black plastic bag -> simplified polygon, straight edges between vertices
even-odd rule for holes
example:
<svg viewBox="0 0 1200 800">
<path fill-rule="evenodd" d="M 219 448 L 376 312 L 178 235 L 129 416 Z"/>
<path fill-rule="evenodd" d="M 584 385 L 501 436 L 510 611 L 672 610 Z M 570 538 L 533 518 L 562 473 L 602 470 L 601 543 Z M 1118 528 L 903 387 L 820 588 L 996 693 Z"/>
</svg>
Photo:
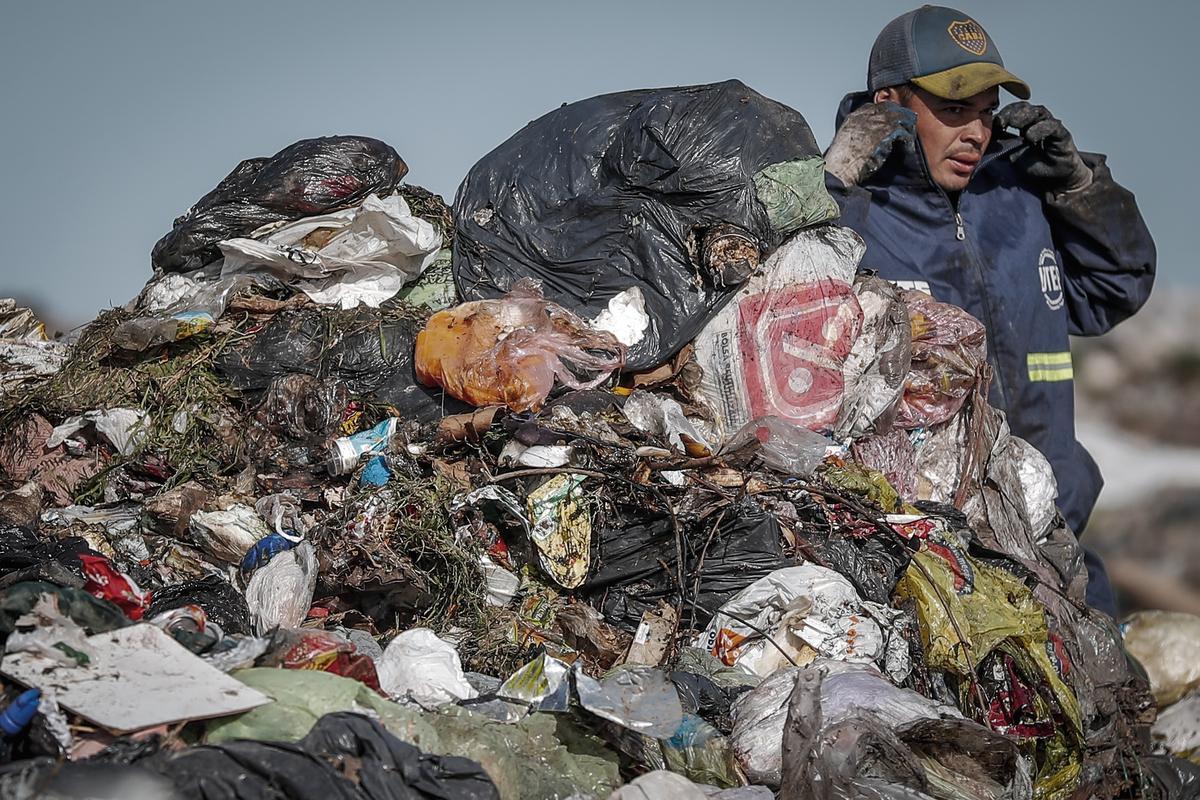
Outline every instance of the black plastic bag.
<svg viewBox="0 0 1200 800">
<path fill-rule="evenodd" d="M 253 634 L 249 610 L 244 596 L 227 581 L 216 575 L 209 575 L 202 578 L 166 587 L 154 592 L 153 601 L 143 614 L 147 620 L 161 614 L 191 604 L 201 607 L 209 620 L 217 624 L 225 634 Z"/>
<path fill-rule="evenodd" d="M 152 263 L 156 270 L 182 272 L 198 269 L 220 257 L 217 242 L 247 235 L 264 224 L 299 219 L 357 205 L 370 194 L 391 195 L 409 168 L 395 150 L 385 143 L 368 137 L 337 136 L 300 140 L 270 157 L 244 160 L 212 190 L 175 221 L 172 229 L 153 246 Z"/>
<path fill-rule="evenodd" d="M 538 278 L 548 299 L 591 319 L 617 294 L 635 285 L 642 290 L 650 323 L 644 339 L 630 349 L 627 365 L 634 370 L 657 366 L 691 340 L 734 291 L 729 273 L 705 257 L 716 234 L 740 237 L 761 257 L 793 230 L 823 219 L 797 219 L 795 207 L 819 205 L 826 220 L 837 213 L 821 186 L 819 198 L 798 191 L 765 168 L 813 159 L 821 154 L 800 112 L 762 96 L 737 80 L 710 85 L 634 91 L 600 96 L 563 106 L 535 120 L 479 161 L 469 172 L 456 195 L 453 272 L 461 297 L 471 300 L 503 296 L 520 277 Z M 756 192 L 756 179 L 770 186 Z"/>
<path fill-rule="evenodd" d="M 389 734 L 378 721 L 347 712 L 323 716 L 305 738 L 296 744 L 244 741 L 194 747 L 173 753 L 165 753 L 136 763 L 169 777 L 184 797 L 208 800 L 379 800 L 423 800 L 428 797 L 443 800 L 498 800 L 498 790 L 478 764 L 462 757 L 429 755 Z"/>
<path fill-rule="evenodd" d="M 782 534 L 778 519 L 749 501 L 729 512 L 710 541 L 710 526 L 701 524 L 684 532 L 684 615 L 701 628 L 728 599 L 755 580 L 792 563 L 783 553 Z M 636 630 L 644 613 L 657 607 L 660 600 L 673 606 L 679 599 L 677 571 L 677 548 L 672 522 L 663 516 L 624 526 L 611 526 L 600 531 L 598 568 L 582 589 L 599 603 L 607 621 L 629 631 Z M 697 590 L 697 569 L 700 577 Z"/>
<path fill-rule="evenodd" d="M 425 321 L 418 315 L 394 309 L 359 307 L 348 311 L 319 306 L 280 311 L 248 345 L 224 351 L 216 360 L 216 369 L 240 390 L 265 390 L 276 377 L 296 373 L 341 381 L 352 395 L 378 404 L 394 406 L 405 418 L 426 422 L 470 409 L 439 390 L 425 387 L 416 380 L 413 357 L 415 340 Z"/>
</svg>

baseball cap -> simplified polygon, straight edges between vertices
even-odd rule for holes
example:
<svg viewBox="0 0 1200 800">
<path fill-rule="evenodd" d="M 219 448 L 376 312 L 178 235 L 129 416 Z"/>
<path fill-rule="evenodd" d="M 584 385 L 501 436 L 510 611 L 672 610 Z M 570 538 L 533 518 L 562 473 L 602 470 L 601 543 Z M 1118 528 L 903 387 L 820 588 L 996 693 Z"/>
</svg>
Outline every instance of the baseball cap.
<svg viewBox="0 0 1200 800">
<path fill-rule="evenodd" d="M 1029 85 L 1007 70 L 995 45 L 980 24 L 965 13 L 946 7 L 926 5 L 893 19 L 881 32 L 872 47 L 868 68 L 868 92 L 911 83 L 939 97 L 955 100 L 965 99 L 994 86 L 1002 86 L 1021 100 L 1030 98 Z"/>
</svg>

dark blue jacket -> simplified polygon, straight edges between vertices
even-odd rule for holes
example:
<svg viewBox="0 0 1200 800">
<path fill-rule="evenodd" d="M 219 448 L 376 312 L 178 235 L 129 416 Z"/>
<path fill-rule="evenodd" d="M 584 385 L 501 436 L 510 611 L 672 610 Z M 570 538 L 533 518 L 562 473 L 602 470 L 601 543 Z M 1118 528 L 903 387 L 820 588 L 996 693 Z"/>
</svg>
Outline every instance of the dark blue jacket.
<svg viewBox="0 0 1200 800">
<path fill-rule="evenodd" d="M 1102 156 L 1083 155 L 1096 176 L 1088 188 L 1066 195 L 1044 195 L 1026 182 L 1010 160 L 1025 146 L 1018 137 L 997 131 L 956 207 L 946 193 L 933 183 L 919 144 L 904 145 L 859 187 L 846 188 L 830 175 L 829 187 L 842 209 L 842 223 L 860 234 L 868 246 L 861 266 L 905 286 L 924 289 L 939 300 L 959 305 L 986 324 L 989 356 L 994 373 L 990 401 L 1007 412 L 1012 431 L 1038 448 L 1051 463 L 1058 483 L 1060 509 L 1075 533 L 1082 533 L 1103 484 L 1097 465 L 1075 437 L 1073 382 L 1069 335 L 1100 335 L 1135 312 L 1147 299 L 1153 282 L 1156 258 L 1154 244 L 1131 193 L 1114 182 Z M 846 115 L 868 98 L 861 94 L 848 96 L 839 111 L 839 128 Z"/>
</svg>

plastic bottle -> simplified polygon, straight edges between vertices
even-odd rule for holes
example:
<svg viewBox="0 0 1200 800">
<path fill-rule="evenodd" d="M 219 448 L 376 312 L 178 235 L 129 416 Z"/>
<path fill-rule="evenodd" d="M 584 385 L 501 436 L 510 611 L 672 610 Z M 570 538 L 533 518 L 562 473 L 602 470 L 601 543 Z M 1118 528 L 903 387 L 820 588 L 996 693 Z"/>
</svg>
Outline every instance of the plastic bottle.
<svg viewBox="0 0 1200 800">
<path fill-rule="evenodd" d="M 37 712 L 42 690 L 35 688 L 24 692 L 7 705 L 0 714 L 0 732 L 7 737 L 14 737 L 21 733 L 28 725 Z"/>
<path fill-rule="evenodd" d="M 327 471 L 332 475 L 344 475 L 353 471 L 363 455 L 368 453 L 377 454 L 385 449 L 396 431 L 399 419 L 391 416 L 371 429 L 360 432 L 352 436 L 335 439 L 328 447 Z"/>
</svg>

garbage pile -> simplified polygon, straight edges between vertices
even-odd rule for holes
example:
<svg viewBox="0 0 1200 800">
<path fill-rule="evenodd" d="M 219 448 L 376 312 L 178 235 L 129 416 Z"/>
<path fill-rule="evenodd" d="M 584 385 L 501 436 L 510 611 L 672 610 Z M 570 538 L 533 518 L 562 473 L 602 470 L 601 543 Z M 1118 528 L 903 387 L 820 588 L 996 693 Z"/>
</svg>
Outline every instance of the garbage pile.
<svg viewBox="0 0 1200 800">
<path fill-rule="evenodd" d="M 9 306 L 0 347 L 0 613 L 4 797 L 831 798 L 1196 797 L 1198 771 L 1151 741 L 1156 699 L 1112 620 L 1086 608 L 1080 548 L 1057 514 L 1050 466 L 988 404 L 984 328 L 963 311 L 861 272 L 862 240 L 836 223 L 816 145 L 801 115 L 734 81 L 708 86 L 620 93 L 564 106 L 531 123 L 470 170 L 451 212 L 438 197 L 401 181 L 408 168 L 389 145 L 355 136 L 308 140 L 238 166 L 153 248 L 154 276 L 137 299 L 102 314 L 67 344 L 46 342 L 29 314 Z"/>
</svg>

